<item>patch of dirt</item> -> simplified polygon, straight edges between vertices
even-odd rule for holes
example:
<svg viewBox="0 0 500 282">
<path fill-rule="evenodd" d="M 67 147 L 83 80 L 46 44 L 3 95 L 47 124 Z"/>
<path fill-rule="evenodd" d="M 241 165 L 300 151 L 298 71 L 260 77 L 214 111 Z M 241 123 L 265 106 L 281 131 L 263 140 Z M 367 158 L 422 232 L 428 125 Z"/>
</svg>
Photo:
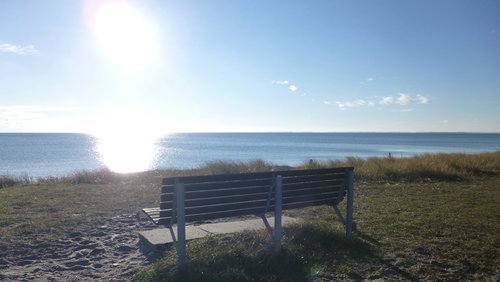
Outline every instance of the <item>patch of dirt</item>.
<svg viewBox="0 0 500 282">
<path fill-rule="evenodd" d="M 128 214 L 111 218 L 99 226 L 84 226 L 64 235 L 60 238 L 40 244 L 27 244 L 20 246 L 16 245 L 14 249 L 10 249 L 6 257 L 0 258 L 0 280 L 13 281 L 128 281 L 133 274 L 151 262 L 156 258 L 154 253 L 144 254 L 140 251 L 138 231 L 151 229 L 155 226 L 139 219 L 137 215 Z"/>
</svg>

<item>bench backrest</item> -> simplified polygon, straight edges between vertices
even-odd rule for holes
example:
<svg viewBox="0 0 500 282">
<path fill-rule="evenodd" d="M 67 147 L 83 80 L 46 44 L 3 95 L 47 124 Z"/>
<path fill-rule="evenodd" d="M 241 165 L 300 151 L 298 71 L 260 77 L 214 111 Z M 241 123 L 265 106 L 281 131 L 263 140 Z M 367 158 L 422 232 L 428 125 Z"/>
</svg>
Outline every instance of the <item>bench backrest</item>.
<svg viewBox="0 0 500 282">
<path fill-rule="evenodd" d="M 250 173 L 216 175 L 163 178 L 160 206 L 160 216 L 159 225 L 172 225 L 175 221 L 175 187 L 176 183 L 184 184 L 184 196 L 185 218 L 187 222 L 254 214 L 259 215 L 274 209 L 274 181 L 279 174 L 282 178 L 282 209 L 288 209 L 325 204 L 336 205 L 341 201 L 347 188 L 347 172 L 354 169 L 352 167 L 320 169 L 306 170 L 296 170 Z"/>
</svg>

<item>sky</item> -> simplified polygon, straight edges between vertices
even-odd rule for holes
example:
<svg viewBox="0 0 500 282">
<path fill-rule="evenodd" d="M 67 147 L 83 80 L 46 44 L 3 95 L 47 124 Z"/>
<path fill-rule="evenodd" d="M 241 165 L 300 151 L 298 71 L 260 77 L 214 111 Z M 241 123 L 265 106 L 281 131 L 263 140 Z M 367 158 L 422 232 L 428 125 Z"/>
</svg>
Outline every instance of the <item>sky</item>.
<svg viewBox="0 0 500 282">
<path fill-rule="evenodd" d="M 4 0 L 0 3 L 0 132 L 53 132 L 116 133 L 224 132 L 500 132 L 500 1 L 445 1 L 341 1 L 337 0 L 297 1 L 189 1 L 32 1 Z"/>
</svg>

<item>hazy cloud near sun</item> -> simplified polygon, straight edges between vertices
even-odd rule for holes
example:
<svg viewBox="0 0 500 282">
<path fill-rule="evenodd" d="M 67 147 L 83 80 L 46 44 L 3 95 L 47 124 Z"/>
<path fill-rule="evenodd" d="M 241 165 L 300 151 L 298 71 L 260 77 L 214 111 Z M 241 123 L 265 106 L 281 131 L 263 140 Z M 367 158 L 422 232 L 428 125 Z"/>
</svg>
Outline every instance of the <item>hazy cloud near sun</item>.
<svg viewBox="0 0 500 282">
<path fill-rule="evenodd" d="M 0 52 L 8 53 L 12 53 L 20 55 L 31 55 L 38 54 L 39 50 L 34 47 L 36 46 L 32 45 L 17 45 L 6 43 L 0 43 Z"/>
<path fill-rule="evenodd" d="M 22 127 L 26 124 L 34 120 L 42 118 L 47 116 L 52 113 L 61 112 L 68 112 L 77 110 L 77 108 L 71 107 L 45 106 L 31 105 L 16 105 L 12 106 L 0 106 L 0 126 L 8 128 L 17 128 Z"/>
</svg>

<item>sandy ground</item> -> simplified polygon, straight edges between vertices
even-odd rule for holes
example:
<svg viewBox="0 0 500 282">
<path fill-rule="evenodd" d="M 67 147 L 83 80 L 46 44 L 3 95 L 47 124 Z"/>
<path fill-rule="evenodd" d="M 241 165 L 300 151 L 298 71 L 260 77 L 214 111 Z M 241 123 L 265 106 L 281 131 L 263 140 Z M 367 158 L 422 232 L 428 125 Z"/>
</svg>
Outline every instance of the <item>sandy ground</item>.
<svg viewBox="0 0 500 282">
<path fill-rule="evenodd" d="M 132 275 L 136 272 L 156 259 L 157 253 L 143 253 L 140 249 L 138 231 L 154 228 L 154 226 L 146 221 L 140 220 L 136 214 L 129 214 L 111 218 L 99 226 L 84 226 L 57 239 L 43 245 L 34 244 L 16 247 L 16 249 L 11 251 L 7 257 L 0 258 L 0 280 L 6 281 L 129 281 Z"/>
</svg>

